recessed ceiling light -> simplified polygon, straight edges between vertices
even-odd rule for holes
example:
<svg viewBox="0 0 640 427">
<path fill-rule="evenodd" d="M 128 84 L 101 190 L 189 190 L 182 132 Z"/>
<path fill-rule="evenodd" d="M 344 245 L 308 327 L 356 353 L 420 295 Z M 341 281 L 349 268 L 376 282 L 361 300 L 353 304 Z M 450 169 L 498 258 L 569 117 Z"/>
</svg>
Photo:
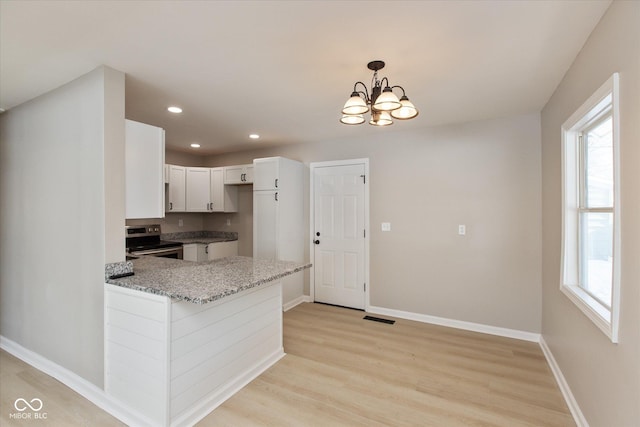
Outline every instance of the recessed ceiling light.
<svg viewBox="0 0 640 427">
<path fill-rule="evenodd" d="M 251 134 L 250 133 L 249 138 L 254 139 L 258 139 L 261 137 L 257 134 Z"/>
<path fill-rule="evenodd" d="M 175 106 L 171 106 L 167 108 L 168 111 L 174 113 L 182 113 L 182 109 L 179 107 Z"/>
<path fill-rule="evenodd" d="M 200 148 L 200 144 L 196 143 L 193 143 L 189 145 L 193 148 Z"/>
</svg>

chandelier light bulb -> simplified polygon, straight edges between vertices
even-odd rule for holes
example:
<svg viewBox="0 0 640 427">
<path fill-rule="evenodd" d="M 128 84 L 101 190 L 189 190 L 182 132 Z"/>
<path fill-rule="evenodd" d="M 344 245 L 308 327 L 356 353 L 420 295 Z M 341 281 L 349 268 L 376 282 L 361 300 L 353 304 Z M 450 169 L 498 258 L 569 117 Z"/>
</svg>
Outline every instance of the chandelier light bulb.
<svg viewBox="0 0 640 427">
<path fill-rule="evenodd" d="M 366 113 L 369 109 L 366 102 L 357 92 L 353 92 L 350 97 L 345 104 L 343 108 L 342 113 L 346 115 L 355 115 L 362 114 Z"/>
<path fill-rule="evenodd" d="M 402 106 L 398 109 L 391 111 L 391 117 L 401 120 L 406 120 L 411 119 L 417 116 L 418 112 L 414 105 L 410 102 L 406 95 L 404 95 L 400 98 L 400 102 Z"/>
<path fill-rule="evenodd" d="M 375 101 L 373 108 L 380 111 L 391 111 L 400 108 L 401 104 L 396 95 L 393 93 L 391 87 L 387 86 L 380 95 Z"/>
<path fill-rule="evenodd" d="M 393 124 L 393 121 L 389 113 L 385 111 L 372 111 L 372 117 L 369 124 L 376 126 L 387 126 Z"/>
<path fill-rule="evenodd" d="M 365 121 L 363 114 L 352 115 L 344 114 L 341 119 L 340 121 L 344 124 L 353 125 L 358 125 L 364 123 Z"/>
</svg>

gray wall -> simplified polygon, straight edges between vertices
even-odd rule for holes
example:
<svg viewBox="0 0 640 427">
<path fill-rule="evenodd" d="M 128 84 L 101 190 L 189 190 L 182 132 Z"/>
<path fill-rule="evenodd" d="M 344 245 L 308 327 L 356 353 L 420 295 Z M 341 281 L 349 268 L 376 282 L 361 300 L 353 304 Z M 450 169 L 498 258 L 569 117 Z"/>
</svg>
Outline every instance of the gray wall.
<svg viewBox="0 0 640 427">
<path fill-rule="evenodd" d="M 12 109 L 0 116 L 0 266 L 0 334 L 28 349 L 66 368 L 98 386 L 103 385 L 103 290 L 105 261 L 114 261 L 123 259 L 124 192 L 123 177 L 124 141 L 124 74 L 105 68 L 100 68 L 57 89 Z M 105 179 L 105 170 L 115 175 Z"/>
<path fill-rule="evenodd" d="M 614 1 L 609 9 L 595 29 L 542 113 L 543 221 L 543 335 L 591 427 L 626 426 L 638 426 L 640 420 L 640 2 Z M 621 160 L 622 254 L 621 294 L 622 301 L 619 331 L 619 344 L 614 344 L 559 291 L 561 234 L 561 125 L 597 89 L 616 71 L 620 73 Z"/>
<path fill-rule="evenodd" d="M 541 292 L 540 260 L 541 234 L 540 120 L 538 114 L 521 116 L 413 131 L 402 131 L 402 123 L 393 124 L 394 129 L 378 129 L 374 136 L 315 144 L 303 144 L 210 157 L 207 164 L 213 166 L 250 163 L 253 158 L 279 155 L 307 163 L 321 161 L 368 157 L 370 161 L 371 221 L 371 305 L 531 332 L 540 332 Z M 241 213 L 205 216 L 205 228 L 238 231 L 240 236 L 240 253 L 251 255 L 251 211 L 242 207 L 249 205 L 250 191 L 247 186 L 247 195 L 240 194 Z M 392 232 L 380 232 L 380 222 L 392 222 Z M 463 237 L 457 235 L 457 224 L 467 224 L 467 235 Z M 304 203 L 307 210 L 309 203 L 307 182 Z M 232 227 L 225 227 L 225 218 L 232 218 Z"/>
</svg>

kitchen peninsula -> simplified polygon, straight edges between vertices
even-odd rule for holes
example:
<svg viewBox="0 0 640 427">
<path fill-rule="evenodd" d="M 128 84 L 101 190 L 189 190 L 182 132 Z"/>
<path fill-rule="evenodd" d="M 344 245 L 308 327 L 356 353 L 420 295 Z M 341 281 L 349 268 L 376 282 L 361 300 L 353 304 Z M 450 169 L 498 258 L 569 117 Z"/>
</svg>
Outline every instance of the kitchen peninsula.
<svg viewBox="0 0 640 427">
<path fill-rule="evenodd" d="M 232 257 L 206 262 L 196 262 L 144 256 L 132 261 L 107 265 L 105 271 L 105 388 L 108 393 L 143 416 L 149 424 L 163 426 L 192 425 L 281 358 L 284 354 L 282 339 L 282 278 L 308 268 L 310 264 L 295 262 L 262 260 L 244 257 Z M 132 272 L 136 274 L 127 277 L 108 278 Z"/>
</svg>

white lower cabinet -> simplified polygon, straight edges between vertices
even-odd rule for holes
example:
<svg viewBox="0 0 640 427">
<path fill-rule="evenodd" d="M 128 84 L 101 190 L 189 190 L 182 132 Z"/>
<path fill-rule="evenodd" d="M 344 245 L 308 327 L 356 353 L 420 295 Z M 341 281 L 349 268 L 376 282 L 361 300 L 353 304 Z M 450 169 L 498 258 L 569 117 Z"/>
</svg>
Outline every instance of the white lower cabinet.
<svg viewBox="0 0 640 427">
<path fill-rule="evenodd" d="M 129 425 L 178 426 L 193 425 L 284 356 L 282 336 L 282 282 L 275 281 L 207 304 L 198 304 L 174 300 L 169 297 L 137 291 L 105 283 L 105 392 L 129 410 Z"/>
<path fill-rule="evenodd" d="M 229 257 L 238 255 L 238 241 L 228 241 L 224 242 L 217 242 L 208 244 L 207 249 L 207 258 L 209 261 L 221 258 Z"/>
<path fill-rule="evenodd" d="M 208 260 L 207 248 L 207 244 L 195 243 L 183 245 L 183 259 L 187 261 L 199 262 Z"/>
<path fill-rule="evenodd" d="M 207 244 L 203 243 L 195 243 L 183 245 L 183 260 L 198 262 L 207 261 L 238 255 L 238 241 L 226 241 L 224 242 L 216 242 Z"/>
</svg>

